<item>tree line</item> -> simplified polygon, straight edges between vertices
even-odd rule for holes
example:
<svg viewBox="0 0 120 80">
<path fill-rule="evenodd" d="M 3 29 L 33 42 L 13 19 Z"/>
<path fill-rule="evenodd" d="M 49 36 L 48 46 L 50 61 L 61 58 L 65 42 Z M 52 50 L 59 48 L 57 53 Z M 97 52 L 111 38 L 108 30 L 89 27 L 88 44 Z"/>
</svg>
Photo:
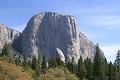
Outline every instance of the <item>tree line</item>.
<svg viewBox="0 0 120 80">
<path fill-rule="evenodd" d="M 107 60 L 100 49 L 98 43 L 96 46 L 96 51 L 94 57 L 94 59 L 92 60 L 89 58 L 84 59 L 80 56 L 79 60 L 77 61 L 79 62 L 75 62 L 74 58 L 73 57 L 71 61 L 63 62 L 62 62 L 59 56 L 55 56 L 57 57 L 54 59 L 52 59 L 52 58 L 48 60 L 48 58 L 47 60 L 44 54 L 41 59 L 39 56 L 37 59 L 35 55 L 33 55 L 32 59 L 28 59 L 24 56 L 22 59 L 19 55 L 13 60 L 11 59 L 10 53 L 11 53 L 10 49 L 11 49 L 9 44 L 5 44 L 2 50 L 2 54 L 1 52 L 0 57 L 9 59 L 10 61 L 12 60 L 12 63 L 15 63 L 17 67 L 18 65 L 23 67 L 25 69 L 30 68 L 34 70 L 37 76 L 41 75 L 45 75 L 47 69 L 51 68 L 62 67 L 68 69 L 72 74 L 76 74 L 77 77 L 81 80 L 120 80 L 120 76 L 119 67 L 111 62 L 107 62 Z"/>
</svg>

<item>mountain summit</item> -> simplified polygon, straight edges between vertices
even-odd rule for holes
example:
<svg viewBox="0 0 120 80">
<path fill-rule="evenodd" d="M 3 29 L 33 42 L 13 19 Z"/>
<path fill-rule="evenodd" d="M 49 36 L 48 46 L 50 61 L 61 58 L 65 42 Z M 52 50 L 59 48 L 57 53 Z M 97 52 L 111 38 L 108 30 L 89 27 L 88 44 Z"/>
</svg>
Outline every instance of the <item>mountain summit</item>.
<svg viewBox="0 0 120 80">
<path fill-rule="evenodd" d="M 76 20 L 75 17 L 68 15 L 64 15 L 57 13 L 48 12 L 45 12 L 38 14 L 32 17 L 29 21 L 26 28 L 25 29 L 22 33 L 20 37 L 21 40 L 18 41 L 22 44 L 18 47 L 22 46 L 21 47 L 21 53 L 27 57 L 31 57 L 33 55 L 40 56 L 45 55 L 49 58 L 55 58 L 55 56 L 59 54 L 60 51 L 61 52 L 66 60 L 71 60 L 72 58 L 72 57 L 76 60 L 78 60 L 80 56 L 83 56 L 83 58 L 90 57 L 88 58 L 93 58 L 95 49 L 95 45 L 90 41 L 81 33 L 79 32 L 78 27 L 76 24 Z M 58 50 L 59 48 L 59 51 Z"/>
<path fill-rule="evenodd" d="M 13 48 L 17 50 L 25 56 L 29 58 L 31 58 L 34 54 L 36 57 L 44 55 L 48 58 L 55 58 L 58 54 L 62 59 L 63 60 L 70 60 L 73 58 L 77 61 L 81 55 L 84 58 L 88 57 L 93 59 L 95 50 L 95 45 L 90 41 L 88 40 L 86 36 L 85 36 L 80 32 L 79 32 L 77 24 L 76 26 L 76 21 L 75 17 L 68 15 L 63 15 L 58 13 L 48 12 L 42 12 L 42 13 L 35 15 L 30 19 L 27 25 L 27 26 L 17 39 L 14 40 L 13 44 Z"/>
</svg>

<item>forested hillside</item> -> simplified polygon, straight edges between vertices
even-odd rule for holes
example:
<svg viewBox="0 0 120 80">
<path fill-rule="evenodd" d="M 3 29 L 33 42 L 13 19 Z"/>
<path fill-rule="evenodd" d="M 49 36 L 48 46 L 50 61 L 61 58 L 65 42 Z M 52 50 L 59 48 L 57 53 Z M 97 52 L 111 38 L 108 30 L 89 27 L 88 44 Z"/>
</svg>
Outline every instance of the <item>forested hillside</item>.
<svg viewBox="0 0 120 80">
<path fill-rule="evenodd" d="M 20 57 L 19 55 L 15 56 L 15 58 L 12 57 L 14 56 L 10 54 L 12 49 L 9 44 L 5 44 L 0 55 L 0 80 L 36 80 L 72 80 L 120 80 L 120 71 L 119 67 L 111 62 L 107 62 L 107 61 L 103 54 L 102 56 L 102 51 L 100 50 L 99 45 L 96 45 L 96 52 L 94 58 L 94 60 L 92 60 L 89 58 L 87 58 L 83 60 L 81 56 L 76 64 L 75 60 L 74 62 L 74 58 L 72 58 L 72 60 L 68 62 L 64 62 L 57 56 L 56 55 L 56 59 L 53 59 L 47 60 L 45 56 L 43 55 L 42 59 L 40 58 L 37 59 L 36 56 L 33 56 L 31 60 L 24 57 Z"/>
</svg>

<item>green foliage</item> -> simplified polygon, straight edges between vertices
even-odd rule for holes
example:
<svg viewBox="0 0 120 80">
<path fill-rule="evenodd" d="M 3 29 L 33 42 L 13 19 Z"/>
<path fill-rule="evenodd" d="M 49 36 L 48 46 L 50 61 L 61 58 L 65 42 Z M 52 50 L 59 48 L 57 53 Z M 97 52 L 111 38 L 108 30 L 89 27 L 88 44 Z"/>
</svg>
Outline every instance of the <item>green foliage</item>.
<svg viewBox="0 0 120 80">
<path fill-rule="evenodd" d="M 28 67 L 27 60 L 25 56 L 22 62 L 22 67 L 25 69 L 29 68 Z"/>
<path fill-rule="evenodd" d="M 9 59 L 10 55 L 10 52 L 11 48 L 9 44 L 5 43 L 3 47 L 2 52 L 0 56 L 3 57 L 8 57 Z"/>
<path fill-rule="evenodd" d="M 98 44 L 97 43 L 96 49 L 96 53 L 94 59 L 93 72 L 94 80 L 104 80 L 105 78 L 105 74 L 104 61 L 101 51 Z"/>
<path fill-rule="evenodd" d="M 73 57 L 72 56 L 72 60 L 67 62 L 66 64 L 68 69 L 70 72 L 75 74 L 76 72 L 76 68 L 77 70 L 76 64 Z"/>
<path fill-rule="evenodd" d="M 52 59 L 52 57 L 49 61 L 49 68 L 56 68 L 58 66 L 57 63 L 56 59 Z"/>
<path fill-rule="evenodd" d="M 38 60 L 35 55 L 34 55 L 32 59 L 31 68 L 32 66 L 32 68 L 35 72 L 35 76 L 38 77 L 40 76 L 41 66 L 41 61 L 40 57 L 39 55 Z"/>
<path fill-rule="evenodd" d="M 28 60 L 28 66 L 31 67 L 31 62 L 32 61 Z"/>
<path fill-rule="evenodd" d="M 74 67 L 72 63 L 73 62 L 68 62 L 67 65 L 68 70 L 72 73 L 73 73 L 74 69 L 73 71 Z"/>
<path fill-rule="evenodd" d="M 19 56 L 15 58 L 15 64 L 17 65 L 21 65 L 21 61 L 20 56 Z"/>
<path fill-rule="evenodd" d="M 63 67 L 60 68 L 58 67 L 54 68 L 50 68 L 47 70 L 45 75 L 40 77 L 40 80 L 79 80 L 76 76 L 76 75 L 70 73 L 69 70 Z"/>
<path fill-rule="evenodd" d="M 57 66 L 64 66 L 64 62 L 62 61 L 61 60 L 59 56 L 57 57 L 56 58 Z"/>
<path fill-rule="evenodd" d="M 84 76 L 85 78 L 84 66 L 83 60 L 81 56 L 80 59 L 78 61 L 78 65 L 77 76 L 78 76 L 80 80 L 83 80 Z"/>
<path fill-rule="evenodd" d="M 38 69 L 37 68 L 37 59 L 35 55 L 32 57 L 31 69 L 32 68 L 34 70 Z"/>
<path fill-rule="evenodd" d="M 106 58 L 104 59 L 104 63 L 105 75 L 105 79 L 108 79 L 108 75 L 107 77 L 108 73 L 108 63 Z"/>
<path fill-rule="evenodd" d="M 93 62 L 91 59 L 87 58 L 83 60 L 81 56 L 79 60 L 78 59 L 78 63 L 75 62 L 73 57 L 72 56 L 72 60 L 64 64 L 65 63 L 61 61 L 60 57 L 57 57 L 53 59 L 51 57 L 51 59 L 47 61 L 45 57 L 45 55 L 43 55 L 42 60 L 39 56 L 38 59 L 37 59 L 35 55 L 32 57 L 32 60 L 28 60 L 25 56 L 23 59 L 24 60 L 20 59 L 20 56 L 16 57 L 13 63 L 14 63 L 19 66 L 15 66 L 18 67 L 22 66 L 24 69 L 24 71 L 27 71 L 29 69 L 33 71 L 34 73 L 32 74 L 36 76 L 34 77 L 37 78 L 39 80 L 78 80 L 79 77 L 79 80 L 120 80 L 120 73 L 118 69 L 118 67 L 110 62 L 109 65 L 106 59 L 103 55 L 103 54 L 100 49 L 98 43 L 96 47 L 96 51 Z M 11 49 L 10 45 L 6 44 L 5 44 L 2 50 L 0 57 L 1 55 L 0 60 L 7 61 L 5 60 L 10 60 L 10 57 Z M 41 75 L 44 74 L 44 76 Z M 48 61 L 48 66 L 47 64 Z M 49 64 L 49 69 L 48 67 Z M 22 65 L 21 63 L 22 62 Z"/>
<path fill-rule="evenodd" d="M 61 61 L 60 57 L 57 56 L 57 57 L 53 59 L 54 58 L 50 58 L 48 62 L 49 66 L 49 68 L 50 68 L 63 67 L 64 66 L 64 62 L 62 61 Z"/>
<path fill-rule="evenodd" d="M 43 55 L 41 64 L 41 68 L 44 75 L 47 68 L 47 62 L 45 56 Z"/>
<path fill-rule="evenodd" d="M 86 77 L 85 75 L 86 79 L 91 80 L 93 80 L 93 65 L 90 58 L 87 57 L 84 61 L 84 63 L 86 70 Z"/>
<path fill-rule="evenodd" d="M 111 61 L 108 65 L 108 80 L 117 80 L 119 76 L 119 74 L 117 70 L 117 67 L 116 66 L 112 64 L 112 63 Z"/>
</svg>

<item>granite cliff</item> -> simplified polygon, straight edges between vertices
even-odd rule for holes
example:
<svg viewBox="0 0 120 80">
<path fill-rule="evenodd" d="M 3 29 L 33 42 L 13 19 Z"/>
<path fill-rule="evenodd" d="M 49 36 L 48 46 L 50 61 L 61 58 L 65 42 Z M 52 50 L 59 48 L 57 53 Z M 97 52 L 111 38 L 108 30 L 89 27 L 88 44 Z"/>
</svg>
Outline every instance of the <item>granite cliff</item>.
<svg viewBox="0 0 120 80">
<path fill-rule="evenodd" d="M 44 55 L 48 58 L 55 58 L 57 54 L 58 55 L 59 55 L 63 61 L 65 60 L 67 61 L 72 59 L 73 56 L 76 61 L 77 61 L 81 55 L 84 58 L 88 57 L 93 59 L 95 51 L 95 46 L 92 42 L 88 40 L 86 36 L 85 36 L 80 32 L 79 32 L 77 24 L 76 26 L 76 21 L 75 17 L 68 15 L 64 15 L 57 13 L 48 12 L 44 12 L 33 16 L 29 21 L 26 28 L 24 30 L 19 37 L 15 37 L 16 36 L 14 32 L 10 33 L 15 36 L 13 36 L 6 40 L 7 41 L 11 40 L 9 41 L 13 42 L 12 47 L 21 53 L 25 56 L 29 58 L 30 58 L 34 55 L 36 55 L 36 57 Z M 4 32 L 7 34 L 8 34 L 9 30 L 8 32 Z M 17 36 L 20 35 L 17 33 L 16 31 Z M 2 43 L 1 40 L 0 42 Z"/>
<path fill-rule="evenodd" d="M 20 37 L 21 40 L 19 41 L 21 44 L 21 49 L 19 49 L 25 56 L 30 57 L 33 55 L 40 56 L 45 55 L 49 58 L 54 58 L 57 54 L 58 56 L 59 52 L 63 53 L 65 59 L 70 61 L 73 56 L 75 60 L 78 60 L 80 56 L 83 56 L 83 58 L 90 57 L 88 58 L 92 58 L 94 57 L 95 45 L 90 41 L 81 33 L 79 32 L 78 27 L 76 24 L 76 20 L 75 17 L 68 15 L 64 15 L 56 13 L 48 12 L 38 14 L 32 17 L 29 21 L 26 28 L 24 30 Z"/>
<path fill-rule="evenodd" d="M 21 33 L 13 29 L 11 29 L 2 24 L 0 24 L 0 53 L 1 51 L 1 50 L 3 47 L 5 43 L 12 44 L 15 39 L 18 38 L 18 37 L 20 34 Z"/>
</svg>

